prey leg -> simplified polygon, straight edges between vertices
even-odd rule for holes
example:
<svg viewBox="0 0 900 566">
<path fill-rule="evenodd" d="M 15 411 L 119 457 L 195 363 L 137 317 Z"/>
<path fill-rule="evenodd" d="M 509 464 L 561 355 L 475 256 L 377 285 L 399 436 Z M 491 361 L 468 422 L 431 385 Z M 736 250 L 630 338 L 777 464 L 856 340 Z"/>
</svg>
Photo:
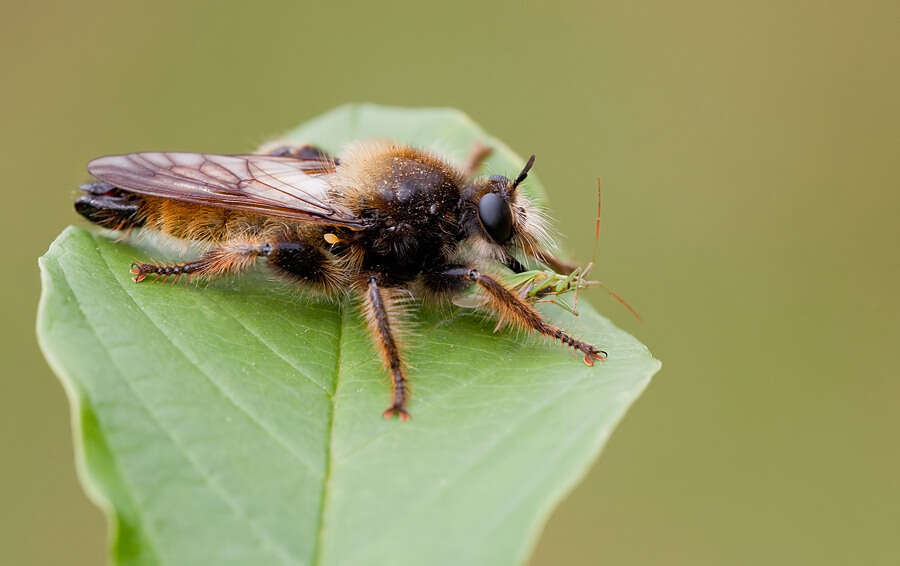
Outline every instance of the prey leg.
<svg viewBox="0 0 900 566">
<path fill-rule="evenodd" d="M 463 170 L 468 178 L 470 179 L 475 177 L 486 159 L 493 152 L 492 148 L 476 141 L 472 146 L 469 154 L 463 166 Z"/>
<path fill-rule="evenodd" d="M 390 371 L 392 382 L 392 402 L 389 408 L 382 413 L 385 418 L 396 416 L 405 421 L 410 418 L 405 406 L 408 395 L 407 381 L 404 374 L 401 354 L 396 338 L 397 326 L 396 300 L 389 290 L 382 289 L 378 286 L 377 279 L 374 275 L 368 278 L 364 294 L 363 308 L 370 333 L 386 367 Z"/>
<path fill-rule="evenodd" d="M 572 337 L 563 330 L 549 323 L 528 303 L 495 279 L 469 267 L 461 266 L 449 266 L 439 273 L 432 274 L 425 280 L 437 289 L 459 289 L 467 284 L 473 283 L 479 286 L 489 299 L 488 305 L 499 317 L 501 322 L 509 322 L 556 340 L 583 354 L 585 363 L 590 366 L 596 361 L 605 361 L 607 353 L 592 345 Z"/>
</svg>

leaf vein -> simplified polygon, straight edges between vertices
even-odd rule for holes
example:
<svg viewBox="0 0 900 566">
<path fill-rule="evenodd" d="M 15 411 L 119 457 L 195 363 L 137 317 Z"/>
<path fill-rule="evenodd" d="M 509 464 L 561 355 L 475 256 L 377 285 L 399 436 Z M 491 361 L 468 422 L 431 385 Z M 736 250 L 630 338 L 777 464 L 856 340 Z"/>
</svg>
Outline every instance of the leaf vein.
<svg viewBox="0 0 900 566">
<path fill-rule="evenodd" d="M 585 377 L 571 382 L 557 394 L 546 398 L 532 410 L 525 413 L 492 440 L 483 445 L 481 449 L 474 452 L 467 465 L 459 469 L 450 478 L 433 488 L 430 495 L 417 500 L 415 506 L 403 512 L 406 516 L 410 516 L 433 503 L 441 497 L 442 493 L 457 482 L 476 466 L 481 460 L 500 444 L 502 440 L 510 436 L 532 417 L 566 395 L 577 385 L 589 378 Z M 374 541 L 368 541 L 368 543 L 355 548 L 356 556 L 366 556 Z M 390 538 L 386 533 L 384 539 Z"/>
<path fill-rule="evenodd" d="M 161 564 L 165 563 L 159 550 L 160 542 L 156 540 L 158 535 L 152 527 L 152 523 L 148 521 L 142 521 L 146 530 L 148 543 L 151 545 L 151 551 L 157 558 Z M 102 346 L 104 344 L 100 334 L 82 307 L 80 301 L 75 301 L 76 306 L 81 314 L 91 332 Z M 139 501 L 136 491 L 126 480 L 127 475 L 122 474 L 122 482 L 137 504 Z M 128 382 L 124 380 L 138 401 L 144 408 L 153 421 L 159 426 L 152 414 Z M 58 261 L 59 266 L 64 280 L 73 294 L 77 295 L 62 264 Z M 113 461 L 118 469 L 122 469 L 113 450 L 109 450 L 110 457 Z M 112 356 L 107 356 L 109 362 L 120 370 L 122 369 Z M 139 507 L 136 507 L 136 512 L 140 514 Z M 118 509 L 114 512 L 118 515 Z"/>
<path fill-rule="evenodd" d="M 294 370 L 302 377 L 322 391 L 327 397 L 331 397 L 331 393 L 319 383 L 313 379 L 296 365 L 287 357 L 277 350 L 258 334 L 236 316 L 230 312 L 228 308 L 222 303 L 218 301 L 212 301 L 218 305 L 221 311 L 227 314 L 251 336 Z M 287 390 L 293 397 L 300 399 L 295 389 L 286 386 L 280 382 L 276 382 L 280 388 Z M 197 303 L 199 303 L 197 296 L 192 294 L 192 299 Z"/>
<path fill-rule="evenodd" d="M 253 529 L 263 542 L 275 550 L 283 562 L 288 564 L 296 562 L 289 551 L 280 544 L 250 516 L 239 505 L 218 482 L 214 480 L 212 475 L 201 466 L 185 447 L 177 439 L 158 419 L 144 400 L 138 394 L 138 399 L 145 407 L 157 425 L 168 437 L 173 444 L 184 456 L 191 465 L 237 517 L 243 520 Z M 225 398 L 246 415 L 265 432 L 278 442 L 284 446 L 299 459 L 298 455 L 280 439 L 267 430 L 255 417 L 239 404 L 201 367 L 189 357 L 153 318 L 141 308 L 140 304 L 136 301 L 125 285 L 116 277 L 115 272 L 100 248 L 97 248 L 97 252 L 112 275 L 112 279 L 116 281 L 141 314 L 163 335 L 184 358 L 197 368 L 220 393 Z M 125 381 L 137 396 L 137 392 L 129 382 Z M 301 459 L 304 466 L 311 470 L 310 465 Z M 97 238 L 92 233 L 91 238 Z"/>
</svg>

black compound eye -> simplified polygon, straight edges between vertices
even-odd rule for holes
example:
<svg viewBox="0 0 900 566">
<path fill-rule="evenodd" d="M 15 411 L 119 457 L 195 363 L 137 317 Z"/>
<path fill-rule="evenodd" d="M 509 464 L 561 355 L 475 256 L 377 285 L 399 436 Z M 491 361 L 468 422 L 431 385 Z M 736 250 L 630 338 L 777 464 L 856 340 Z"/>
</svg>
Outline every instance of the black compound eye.
<svg viewBox="0 0 900 566">
<path fill-rule="evenodd" d="M 505 199 L 497 193 L 489 192 L 484 195 L 480 200 L 478 206 L 480 220 L 485 229 L 494 241 L 501 244 L 506 243 L 510 238 L 512 234 L 512 214 L 509 206 Z"/>
</svg>

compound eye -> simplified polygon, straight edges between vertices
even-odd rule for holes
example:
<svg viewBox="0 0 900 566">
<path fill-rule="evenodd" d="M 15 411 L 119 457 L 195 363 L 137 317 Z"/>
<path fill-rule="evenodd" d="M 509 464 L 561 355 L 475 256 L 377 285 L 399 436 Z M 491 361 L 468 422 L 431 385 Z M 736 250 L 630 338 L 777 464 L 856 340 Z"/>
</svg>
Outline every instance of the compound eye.
<svg viewBox="0 0 900 566">
<path fill-rule="evenodd" d="M 488 192 L 480 199 L 478 207 L 480 220 L 484 228 L 495 242 L 502 244 L 506 243 L 510 238 L 512 234 L 512 214 L 509 206 L 505 199 L 496 193 Z"/>
</svg>

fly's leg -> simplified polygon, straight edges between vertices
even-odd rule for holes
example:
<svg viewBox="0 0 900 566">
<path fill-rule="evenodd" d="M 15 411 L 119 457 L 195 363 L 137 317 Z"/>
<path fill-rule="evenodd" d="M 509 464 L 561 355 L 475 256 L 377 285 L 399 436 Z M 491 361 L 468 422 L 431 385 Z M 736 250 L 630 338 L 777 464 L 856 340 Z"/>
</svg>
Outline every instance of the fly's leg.
<svg viewBox="0 0 900 566">
<path fill-rule="evenodd" d="M 492 154 L 492 148 L 476 141 L 472 146 L 469 154 L 463 166 L 463 170 L 467 178 L 471 179 L 475 177 L 486 159 Z"/>
<path fill-rule="evenodd" d="M 208 278 L 231 274 L 238 274 L 247 270 L 261 257 L 267 258 L 269 267 L 285 279 L 320 287 L 324 290 L 329 290 L 340 285 L 339 271 L 325 253 L 315 246 L 302 241 L 276 240 L 265 242 L 241 240 L 233 240 L 209 251 L 197 260 L 178 264 L 164 264 L 136 263 L 132 265 L 131 273 L 135 282 L 143 281 L 149 274 L 163 281 L 171 277 L 196 276 Z"/>
<path fill-rule="evenodd" d="M 405 407 L 408 394 L 407 382 L 403 368 L 404 364 L 397 338 L 399 319 L 399 307 L 396 296 L 392 290 L 379 287 L 377 277 L 373 275 L 367 279 L 363 299 L 363 308 L 369 331 L 385 366 L 389 370 L 392 381 L 392 401 L 390 407 L 382 413 L 384 418 L 395 416 L 406 422 L 410 417 Z"/>
<path fill-rule="evenodd" d="M 304 241 L 287 240 L 273 242 L 264 246 L 263 254 L 267 257 L 268 264 L 281 278 L 315 288 L 324 292 L 329 293 L 345 289 L 347 283 L 342 273 L 342 269 L 333 257 L 318 246 Z"/>
<path fill-rule="evenodd" d="M 548 266 L 557 273 L 567 275 L 572 273 L 578 266 L 556 257 L 550 253 L 545 251 L 539 251 L 531 255 L 535 258 L 535 259 Z"/>
<path fill-rule="evenodd" d="M 471 284 L 476 284 L 485 294 L 488 300 L 487 306 L 497 314 L 501 323 L 511 323 L 528 330 L 533 331 L 558 341 L 572 348 L 583 355 L 584 362 L 591 367 L 595 361 L 605 361 L 607 353 L 592 345 L 572 337 L 563 330 L 549 323 L 528 303 L 497 280 L 470 267 L 460 266 L 447 266 L 444 270 L 426 275 L 426 284 L 437 291 L 459 291 Z"/>
<path fill-rule="evenodd" d="M 196 260 L 177 264 L 161 264 L 137 262 L 132 264 L 130 272 L 133 276 L 133 281 L 140 282 L 151 276 L 157 280 L 165 281 L 172 277 L 177 281 L 183 276 L 196 276 L 208 278 L 230 274 L 236 274 L 244 271 L 254 264 L 260 255 L 267 255 L 266 244 L 243 241 L 231 241 L 211 250 Z"/>
</svg>

